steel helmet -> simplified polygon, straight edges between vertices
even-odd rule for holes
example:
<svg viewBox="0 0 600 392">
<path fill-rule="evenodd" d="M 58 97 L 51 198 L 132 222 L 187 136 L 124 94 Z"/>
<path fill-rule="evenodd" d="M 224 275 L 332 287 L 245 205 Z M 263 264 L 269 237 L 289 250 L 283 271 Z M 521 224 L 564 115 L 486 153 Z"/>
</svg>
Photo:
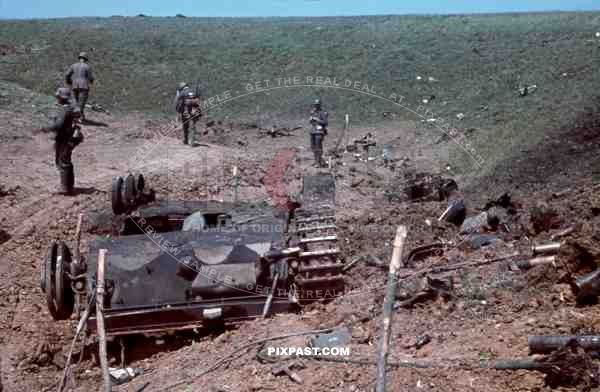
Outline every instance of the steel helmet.
<svg viewBox="0 0 600 392">
<path fill-rule="evenodd" d="M 62 99 L 67 100 L 71 98 L 71 90 L 67 88 L 63 87 L 59 88 L 58 88 L 55 94 L 55 97 L 58 98 Z"/>
</svg>

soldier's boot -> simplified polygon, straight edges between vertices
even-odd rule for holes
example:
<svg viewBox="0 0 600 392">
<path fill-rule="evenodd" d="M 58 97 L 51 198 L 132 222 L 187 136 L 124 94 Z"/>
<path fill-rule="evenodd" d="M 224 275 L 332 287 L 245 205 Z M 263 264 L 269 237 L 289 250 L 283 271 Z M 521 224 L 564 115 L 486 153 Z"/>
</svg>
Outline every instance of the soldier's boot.
<svg viewBox="0 0 600 392">
<path fill-rule="evenodd" d="M 188 140 L 189 126 L 186 119 L 184 118 L 182 119 L 183 123 L 183 127 L 182 125 L 183 131 L 183 144 L 188 144 Z"/>
<path fill-rule="evenodd" d="M 60 188 L 59 193 L 66 195 L 72 195 L 74 188 L 74 173 L 73 166 L 66 166 L 59 169 L 60 177 Z"/>
<path fill-rule="evenodd" d="M 188 144 L 191 146 L 196 146 L 196 127 L 195 120 L 190 120 L 191 122 L 190 127 L 188 133 Z"/>
</svg>

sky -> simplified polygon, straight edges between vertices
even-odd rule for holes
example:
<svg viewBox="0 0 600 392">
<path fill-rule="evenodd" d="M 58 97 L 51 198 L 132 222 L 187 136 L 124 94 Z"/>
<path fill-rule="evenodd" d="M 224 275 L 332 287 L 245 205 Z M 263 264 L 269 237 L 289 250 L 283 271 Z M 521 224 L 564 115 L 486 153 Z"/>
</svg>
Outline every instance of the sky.
<svg viewBox="0 0 600 392">
<path fill-rule="evenodd" d="M 133 16 L 141 13 L 151 16 L 173 16 L 179 13 L 188 16 L 214 16 L 237 17 L 260 16 L 330 16 L 353 15 L 394 14 L 439 14 L 543 11 L 600 10 L 600 0 L 500 0 L 496 1 L 484 0 L 416 0 L 412 1 L 400 0 L 244 0 L 178 0 L 174 1 L 156 0 L 0 0 L 0 18 L 9 19 L 49 18 L 83 16 L 110 16 L 114 15 Z"/>
</svg>

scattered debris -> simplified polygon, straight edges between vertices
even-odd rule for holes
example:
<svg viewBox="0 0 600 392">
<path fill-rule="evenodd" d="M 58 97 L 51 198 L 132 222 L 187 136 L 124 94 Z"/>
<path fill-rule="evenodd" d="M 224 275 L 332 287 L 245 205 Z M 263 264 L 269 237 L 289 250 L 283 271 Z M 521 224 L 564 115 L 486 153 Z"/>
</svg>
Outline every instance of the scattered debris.
<svg viewBox="0 0 600 392">
<path fill-rule="evenodd" d="M 517 269 L 526 270 L 537 266 L 542 265 L 554 264 L 556 260 L 556 256 L 546 256 L 530 259 L 522 260 L 518 260 L 514 262 L 514 268 L 512 269 Z"/>
<path fill-rule="evenodd" d="M 131 380 L 136 376 L 141 374 L 141 370 L 130 368 L 131 367 L 123 368 L 113 368 L 109 367 L 109 372 L 112 382 L 116 385 L 120 385 L 125 383 Z"/>
<path fill-rule="evenodd" d="M 468 235 L 477 232 L 488 220 L 488 212 L 482 212 L 474 217 L 466 218 L 463 222 L 460 228 L 459 233 L 463 235 Z"/>
<path fill-rule="evenodd" d="M 531 354 L 545 354 L 550 353 L 556 350 L 566 348 L 571 342 L 575 341 L 579 346 L 587 351 L 600 351 L 600 336 L 590 335 L 572 335 L 568 336 L 562 335 L 533 335 L 528 337 L 528 344 Z"/>
<path fill-rule="evenodd" d="M 428 257 L 435 256 L 439 257 L 439 256 L 443 255 L 445 248 L 445 244 L 440 242 L 431 244 L 417 247 L 412 249 L 408 255 L 403 263 L 405 267 L 408 266 L 412 267 L 414 261 L 422 260 Z"/>
<path fill-rule="evenodd" d="M 569 188 L 565 189 L 564 190 L 552 193 L 552 198 L 559 198 L 571 192 L 572 190 Z"/>
<path fill-rule="evenodd" d="M 458 120 L 460 120 L 464 119 L 465 116 L 464 113 L 458 113 L 456 116 Z"/>
<path fill-rule="evenodd" d="M 87 104 L 86 107 L 88 107 L 92 110 L 96 112 L 100 112 L 110 115 L 110 112 L 99 104 L 93 103 L 95 104 Z"/>
<path fill-rule="evenodd" d="M 576 300 L 578 304 L 584 304 L 592 302 L 597 302 L 598 297 L 600 294 L 600 269 L 596 269 L 596 270 L 592 272 L 582 276 L 578 278 L 574 281 L 573 290 L 576 296 Z"/>
<path fill-rule="evenodd" d="M 561 219 L 556 211 L 546 206 L 537 206 L 530 209 L 530 220 L 533 229 L 536 234 L 553 229 L 559 228 L 561 223 Z"/>
<path fill-rule="evenodd" d="M 299 361 L 294 361 L 290 363 L 280 366 L 274 367 L 271 371 L 273 375 L 278 376 L 282 375 L 286 375 L 293 381 L 299 384 L 302 384 L 302 379 L 297 373 L 292 370 L 295 369 L 302 369 L 307 368 L 305 364 Z"/>
<path fill-rule="evenodd" d="M 446 221 L 455 225 L 458 226 L 462 225 L 466 218 L 466 206 L 463 200 L 452 200 L 449 204 L 447 208 L 438 219 L 438 221 Z"/>
<path fill-rule="evenodd" d="M 367 133 L 367 134 L 360 138 L 354 139 L 346 146 L 346 151 L 351 152 L 358 151 L 359 147 L 363 149 L 363 151 L 367 151 L 371 147 L 376 146 L 376 142 L 375 138 L 371 133 Z"/>
<path fill-rule="evenodd" d="M 554 242 L 552 243 L 533 245 L 531 249 L 534 256 L 536 255 L 547 254 L 555 254 L 559 252 L 561 246 L 561 242 Z"/>
<path fill-rule="evenodd" d="M 551 236 L 551 240 L 555 240 L 569 235 L 575 232 L 576 230 L 576 225 L 571 225 L 566 228 L 556 233 Z"/>
<path fill-rule="evenodd" d="M 352 336 L 349 329 L 346 327 L 341 327 L 343 328 L 336 329 L 329 333 L 322 334 L 318 334 L 310 338 L 310 346 L 312 347 L 323 348 L 328 347 L 326 348 L 339 347 L 344 346 L 350 343 Z"/>
<path fill-rule="evenodd" d="M 415 344 L 415 347 L 417 350 L 423 347 L 432 341 L 431 337 L 429 335 L 425 334 L 426 335 L 421 335 L 417 336 Z"/>
<path fill-rule="evenodd" d="M 259 129 L 259 136 L 263 137 L 265 136 L 269 136 L 274 138 L 276 137 L 293 136 L 292 132 L 296 130 L 303 128 L 301 127 L 287 128 L 285 127 L 281 128 L 277 128 L 273 126 L 269 129 Z"/>
<path fill-rule="evenodd" d="M 390 189 L 386 190 L 385 193 L 389 200 L 408 201 L 441 201 L 446 199 L 454 192 L 459 189 L 457 184 L 452 178 L 444 178 L 438 175 L 433 175 L 426 173 L 418 173 L 413 175 L 407 174 L 405 177 L 405 181 L 402 185 L 400 193 Z"/>
<path fill-rule="evenodd" d="M 527 96 L 527 95 L 532 93 L 537 89 L 537 85 L 531 85 L 527 86 L 521 87 L 518 89 L 520 96 Z"/>
<path fill-rule="evenodd" d="M 370 266 L 380 267 L 381 268 L 385 267 L 385 262 L 376 256 L 372 254 L 369 254 L 367 260 L 366 259 L 366 264 Z"/>
<path fill-rule="evenodd" d="M 546 375 L 546 384 L 552 388 L 565 387 L 574 387 L 578 391 L 589 391 L 598 385 L 598 367 L 594 364 L 591 355 L 585 351 L 599 345 L 600 337 L 568 336 L 529 336 L 529 346 L 531 351 L 537 353 L 551 353 L 547 356 L 527 361 L 516 361 L 512 363 L 505 363 L 503 367 L 498 367 L 498 363 L 494 364 L 496 369 L 523 369 L 540 371 Z M 592 345 L 591 340 L 599 340 Z"/>
<path fill-rule="evenodd" d="M 342 268 L 342 271 L 345 272 L 349 270 L 355 266 L 358 262 L 362 261 L 363 258 L 359 256 L 360 257 L 356 257 L 348 263 Z"/>
<path fill-rule="evenodd" d="M 447 300 L 452 297 L 452 280 L 449 278 L 445 280 L 434 278 L 427 276 L 423 281 L 425 287 L 411 297 L 405 300 L 399 301 L 394 304 L 394 309 L 405 308 L 412 308 L 415 304 L 429 300 L 433 300 L 440 298 Z"/>
<path fill-rule="evenodd" d="M 467 240 L 470 247 L 474 250 L 480 249 L 480 248 L 494 243 L 502 240 L 496 236 L 487 234 L 472 234 Z"/>
</svg>

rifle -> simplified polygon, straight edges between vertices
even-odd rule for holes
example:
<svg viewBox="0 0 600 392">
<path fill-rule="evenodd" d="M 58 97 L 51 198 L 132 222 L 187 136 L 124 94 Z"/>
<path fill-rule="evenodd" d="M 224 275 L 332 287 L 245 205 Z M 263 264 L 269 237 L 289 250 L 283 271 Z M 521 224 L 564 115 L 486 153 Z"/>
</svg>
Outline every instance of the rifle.
<svg viewBox="0 0 600 392">
<path fill-rule="evenodd" d="M 195 93 L 196 97 L 200 98 L 200 81 L 198 78 L 196 81 Z"/>
</svg>

